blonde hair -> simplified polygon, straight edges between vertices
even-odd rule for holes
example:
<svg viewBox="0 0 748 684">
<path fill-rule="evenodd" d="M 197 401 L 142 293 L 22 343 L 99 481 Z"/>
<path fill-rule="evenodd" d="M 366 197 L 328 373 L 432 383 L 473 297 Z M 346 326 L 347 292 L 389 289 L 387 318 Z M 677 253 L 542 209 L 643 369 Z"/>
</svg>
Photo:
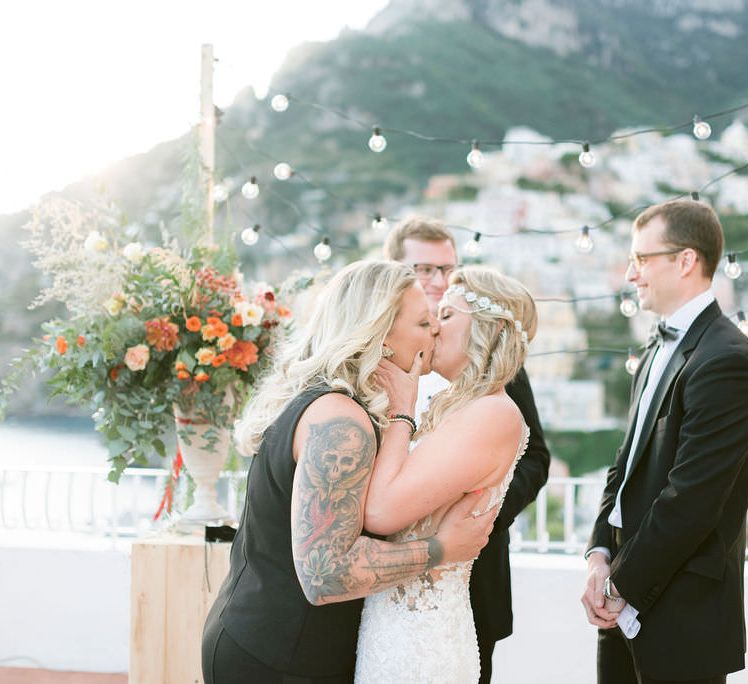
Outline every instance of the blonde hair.
<svg viewBox="0 0 748 684">
<path fill-rule="evenodd" d="M 471 323 L 464 350 L 467 358 L 467 365 L 458 378 L 446 389 L 434 397 L 422 421 L 417 436 L 433 430 L 446 413 L 463 406 L 474 399 L 497 392 L 513 379 L 522 367 L 527 353 L 527 345 L 533 338 L 537 329 L 537 313 L 534 301 L 527 289 L 518 281 L 485 266 L 467 266 L 456 270 L 449 279 L 450 285 L 460 285 L 470 292 L 474 292 L 478 298 L 485 297 L 502 307 L 499 313 L 484 310 L 471 313 Z M 515 320 L 521 324 L 522 332 L 516 328 Z M 528 336 L 523 340 L 523 331 Z"/>
<path fill-rule="evenodd" d="M 255 455 L 265 431 L 278 417 L 291 400 L 306 389 L 319 384 L 326 384 L 357 398 L 381 427 L 386 425 L 387 394 L 373 381 L 373 373 L 381 359 L 382 345 L 399 311 L 404 294 L 416 281 L 412 268 L 400 263 L 381 261 L 360 261 L 350 264 L 330 280 L 319 294 L 307 324 L 293 334 L 280 351 L 273 369 L 261 384 L 245 409 L 242 418 L 237 424 L 235 438 L 239 450 L 246 455 Z"/>
<path fill-rule="evenodd" d="M 420 216 L 413 216 L 396 225 L 387 235 L 383 248 L 384 258 L 401 262 L 405 256 L 404 239 L 411 239 L 428 242 L 436 242 L 449 241 L 456 252 L 456 244 L 452 234 L 441 221 Z"/>
</svg>

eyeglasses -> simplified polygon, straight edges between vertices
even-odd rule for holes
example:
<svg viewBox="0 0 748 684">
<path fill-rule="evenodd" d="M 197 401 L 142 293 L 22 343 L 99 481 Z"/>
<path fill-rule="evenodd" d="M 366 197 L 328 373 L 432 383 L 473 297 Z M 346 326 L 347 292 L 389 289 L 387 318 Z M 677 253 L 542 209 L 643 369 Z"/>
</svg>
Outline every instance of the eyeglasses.
<svg viewBox="0 0 748 684">
<path fill-rule="evenodd" d="M 445 281 L 454 270 L 459 267 L 459 264 L 454 264 L 438 265 L 427 263 L 410 264 L 419 280 L 427 281 L 431 280 L 435 277 L 437 272 L 441 272 L 442 275 Z"/>
<path fill-rule="evenodd" d="M 645 265 L 648 258 L 653 257 L 667 255 L 675 255 L 685 250 L 687 248 L 674 249 L 644 253 L 638 252 L 634 252 L 629 255 L 628 260 L 629 266 L 631 266 L 637 271 L 641 271 L 642 267 Z"/>
</svg>

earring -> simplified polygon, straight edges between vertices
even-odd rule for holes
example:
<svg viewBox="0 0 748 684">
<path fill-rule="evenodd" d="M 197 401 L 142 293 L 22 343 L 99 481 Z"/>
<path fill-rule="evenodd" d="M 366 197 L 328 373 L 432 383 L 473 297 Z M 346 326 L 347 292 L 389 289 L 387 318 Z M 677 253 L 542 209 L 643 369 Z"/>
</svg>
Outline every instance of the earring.
<svg viewBox="0 0 748 684">
<path fill-rule="evenodd" d="M 395 353 L 392 349 L 386 346 L 383 346 L 382 349 L 381 356 L 386 359 L 391 358 Z"/>
</svg>

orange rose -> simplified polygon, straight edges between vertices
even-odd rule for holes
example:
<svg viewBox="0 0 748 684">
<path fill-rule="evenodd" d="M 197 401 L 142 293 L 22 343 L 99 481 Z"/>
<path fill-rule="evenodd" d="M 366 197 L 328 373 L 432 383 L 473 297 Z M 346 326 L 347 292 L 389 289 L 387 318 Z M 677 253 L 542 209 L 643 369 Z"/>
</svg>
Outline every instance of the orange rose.
<svg viewBox="0 0 748 684">
<path fill-rule="evenodd" d="M 239 340 L 225 353 L 230 366 L 246 371 L 248 367 L 258 361 L 258 346 L 251 341 Z"/>
<path fill-rule="evenodd" d="M 195 355 L 196 359 L 200 365 L 207 365 L 211 364 L 216 355 L 215 350 L 209 347 L 203 347 L 198 350 Z"/>
<path fill-rule="evenodd" d="M 203 339 L 212 339 L 216 337 L 224 337 L 228 332 L 228 327 L 219 317 L 208 317 L 207 320 L 208 325 L 203 328 Z M 206 329 L 207 327 L 210 338 L 206 338 Z"/>
<path fill-rule="evenodd" d="M 178 370 L 176 374 L 178 379 L 182 380 L 186 380 L 190 379 L 190 374 L 188 371 L 184 370 Z"/>
<path fill-rule="evenodd" d="M 192 316 L 186 319 L 186 327 L 188 331 L 195 332 L 199 332 L 202 326 L 200 319 L 196 316 Z"/>
<path fill-rule="evenodd" d="M 57 352 L 61 355 L 65 354 L 68 348 L 67 342 L 63 336 L 57 336 L 55 344 Z"/>
<path fill-rule="evenodd" d="M 209 376 L 206 372 L 202 371 L 200 371 L 194 376 L 194 380 L 199 383 L 205 382 L 209 380 Z"/>
<path fill-rule="evenodd" d="M 112 381 L 116 381 L 119 375 L 120 369 L 122 368 L 121 364 L 116 366 L 112 367 L 109 372 L 109 376 Z"/>
<path fill-rule="evenodd" d="M 175 370 L 178 371 L 182 371 L 187 370 L 187 367 L 185 363 L 180 361 L 176 361 L 178 362 L 175 362 Z"/>
<path fill-rule="evenodd" d="M 79 335 L 77 338 L 77 346 L 79 347 L 83 347 L 85 344 L 85 338 L 83 335 Z"/>
<path fill-rule="evenodd" d="M 241 327 L 243 324 L 243 319 L 241 315 L 242 314 L 236 313 L 232 315 L 231 324 L 232 325 L 236 327 Z"/>
<path fill-rule="evenodd" d="M 216 357 L 212 360 L 211 365 L 214 367 L 219 367 L 224 364 L 227 360 L 227 358 L 225 354 L 219 354 L 215 356 Z"/>
</svg>

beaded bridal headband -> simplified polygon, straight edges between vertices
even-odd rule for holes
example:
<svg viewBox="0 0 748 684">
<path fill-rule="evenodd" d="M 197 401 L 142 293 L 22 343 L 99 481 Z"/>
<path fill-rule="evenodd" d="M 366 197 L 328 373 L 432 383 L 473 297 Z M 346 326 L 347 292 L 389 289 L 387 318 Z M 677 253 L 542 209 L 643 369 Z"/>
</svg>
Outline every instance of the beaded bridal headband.
<svg viewBox="0 0 748 684">
<path fill-rule="evenodd" d="M 515 328 L 521 335 L 522 342 L 528 344 L 528 335 L 523 329 L 521 321 L 515 320 L 513 312 L 507 307 L 492 301 L 487 296 L 479 296 L 475 292 L 466 290 L 464 286 L 460 285 L 450 285 L 445 292 L 440 302 L 440 306 L 448 305 L 460 312 L 470 314 L 482 312 L 487 312 L 500 318 L 513 321 Z M 468 310 L 449 303 L 448 299 L 450 295 L 463 296 L 470 307 Z"/>
</svg>

